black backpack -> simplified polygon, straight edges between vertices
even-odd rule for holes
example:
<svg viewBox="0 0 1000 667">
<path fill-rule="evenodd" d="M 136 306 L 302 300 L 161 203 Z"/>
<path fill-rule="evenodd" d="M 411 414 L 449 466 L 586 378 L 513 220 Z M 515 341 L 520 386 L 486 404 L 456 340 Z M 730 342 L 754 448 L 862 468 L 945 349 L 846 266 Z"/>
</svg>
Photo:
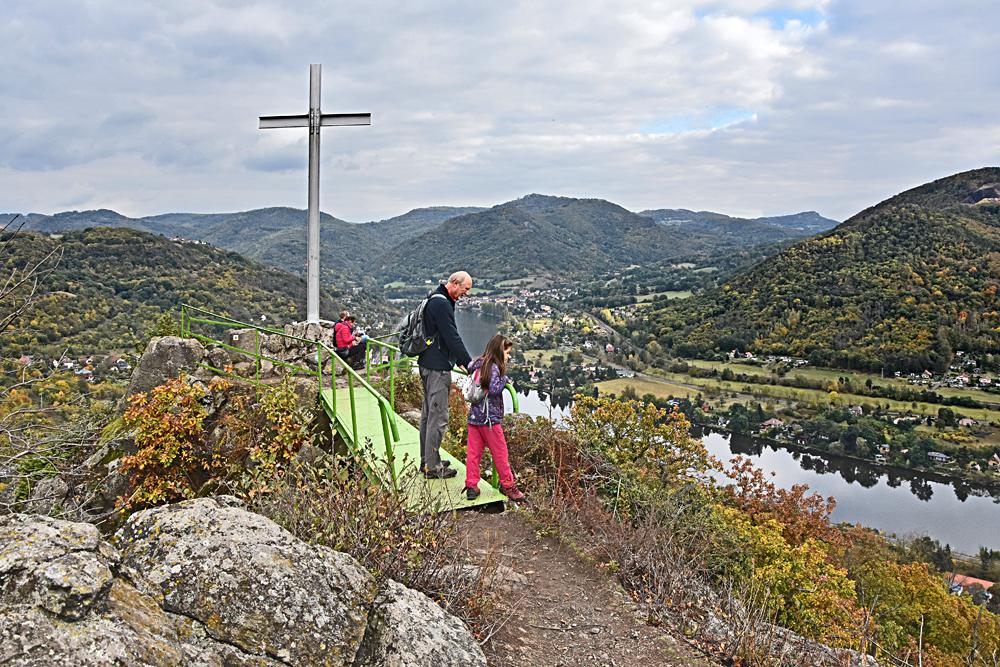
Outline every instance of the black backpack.
<svg viewBox="0 0 1000 667">
<path fill-rule="evenodd" d="M 430 299 L 436 297 L 445 298 L 443 294 L 435 292 L 426 297 L 409 313 L 401 320 L 398 326 L 399 348 L 402 354 L 409 356 L 418 356 L 430 347 L 435 340 L 427 335 L 425 320 L 425 310 Z"/>
</svg>

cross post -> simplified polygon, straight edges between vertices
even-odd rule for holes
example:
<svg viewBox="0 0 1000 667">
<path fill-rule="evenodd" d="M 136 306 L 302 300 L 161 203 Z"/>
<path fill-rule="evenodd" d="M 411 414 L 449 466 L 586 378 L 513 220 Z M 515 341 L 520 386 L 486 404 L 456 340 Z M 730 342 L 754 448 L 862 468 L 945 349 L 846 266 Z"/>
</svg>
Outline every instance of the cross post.
<svg viewBox="0 0 1000 667">
<path fill-rule="evenodd" d="M 309 113 L 304 115 L 259 116 L 259 129 L 267 129 L 309 127 L 307 246 L 307 323 L 319 323 L 319 258 L 320 252 L 319 197 L 320 127 L 371 125 L 371 113 L 341 114 L 322 114 L 321 109 L 321 64 L 310 64 L 310 92 Z"/>
</svg>

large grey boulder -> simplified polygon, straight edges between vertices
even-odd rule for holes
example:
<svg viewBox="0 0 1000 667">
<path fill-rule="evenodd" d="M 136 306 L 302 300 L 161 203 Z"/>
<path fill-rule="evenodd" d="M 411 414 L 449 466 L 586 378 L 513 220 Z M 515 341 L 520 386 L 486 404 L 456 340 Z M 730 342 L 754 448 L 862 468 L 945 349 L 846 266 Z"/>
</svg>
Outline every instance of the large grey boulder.
<svg viewBox="0 0 1000 667">
<path fill-rule="evenodd" d="M 122 553 L 122 572 L 143 592 L 161 601 L 164 610 L 193 620 L 217 641 L 235 646 L 246 653 L 267 656 L 290 664 L 329 665 L 349 664 L 356 654 L 366 630 L 368 611 L 376 593 L 374 579 L 351 556 L 302 542 L 266 518 L 244 510 L 233 497 L 221 497 L 188 501 L 133 514 L 114 538 Z"/>
<path fill-rule="evenodd" d="M 172 622 L 154 602 L 114 575 L 119 559 L 119 553 L 99 536 L 97 529 L 89 524 L 66 522 L 44 517 L 15 514 L 0 517 L 0 664 L 16 666 L 167 665 L 184 663 L 184 650 Z"/>
<path fill-rule="evenodd" d="M 248 512 L 232 497 L 193 500 L 136 513 L 116 534 L 113 545 L 101 538 L 95 526 L 24 514 L 0 516 L 0 664 L 20 667 L 50 665 L 187 665 L 211 667 L 277 667 L 283 665 L 435 665 L 485 665 L 485 659 L 466 627 L 423 595 L 392 582 L 377 596 L 373 578 L 350 556 L 302 542 L 266 518 Z"/>
<path fill-rule="evenodd" d="M 487 663 L 485 656 L 465 625 L 458 619 L 448 614 L 425 595 L 390 580 L 380 596 L 379 603 L 368 620 L 368 630 L 354 667 L 485 667 Z"/>
<path fill-rule="evenodd" d="M 140 393 L 146 392 L 183 373 L 194 373 L 205 354 L 205 349 L 197 340 L 168 336 L 152 338 L 133 373 L 125 397 Z"/>
</svg>

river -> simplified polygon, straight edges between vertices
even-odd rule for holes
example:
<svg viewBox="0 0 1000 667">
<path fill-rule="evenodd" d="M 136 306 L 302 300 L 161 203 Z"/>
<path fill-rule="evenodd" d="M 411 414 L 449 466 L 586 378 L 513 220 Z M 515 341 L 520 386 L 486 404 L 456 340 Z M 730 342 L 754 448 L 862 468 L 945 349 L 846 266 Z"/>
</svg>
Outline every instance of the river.
<svg viewBox="0 0 1000 667">
<path fill-rule="evenodd" d="M 975 555 L 981 545 L 1000 550 L 1000 498 L 994 498 L 987 492 L 960 482 L 937 481 L 910 471 L 889 469 L 843 458 L 821 456 L 779 447 L 773 443 L 715 432 L 699 433 L 708 451 L 724 462 L 736 455 L 747 456 L 780 487 L 789 488 L 795 484 L 807 484 L 811 490 L 837 499 L 832 520 L 862 524 L 899 536 L 928 535 L 962 553 Z M 462 336 L 472 356 L 481 354 L 489 338 L 496 333 L 499 320 L 471 311 L 458 310 L 455 317 Z M 569 408 L 550 408 L 549 403 L 534 391 L 519 394 L 519 411 L 535 416 L 543 416 L 558 420 L 566 416 Z"/>
</svg>

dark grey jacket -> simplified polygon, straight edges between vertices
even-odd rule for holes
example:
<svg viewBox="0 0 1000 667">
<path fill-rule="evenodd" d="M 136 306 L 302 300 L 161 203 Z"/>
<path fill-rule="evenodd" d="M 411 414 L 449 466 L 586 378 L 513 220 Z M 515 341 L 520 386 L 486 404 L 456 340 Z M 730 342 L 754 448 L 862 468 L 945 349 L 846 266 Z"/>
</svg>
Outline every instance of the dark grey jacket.
<svg viewBox="0 0 1000 667">
<path fill-rule="evenodd" d="M 455 302 L 448 293 L 443 283 L 433 293 L 443 294 L 445 298 L 429 298 L 425 311 L 425 329 L 428 336 L 434 338 L 434 343 L 418 357 L 419 366 L 432 370 L 450 370 L 456 365 L 468 367 L 471 358 L 458 332 L 454 314 Z"/>
</svg>

